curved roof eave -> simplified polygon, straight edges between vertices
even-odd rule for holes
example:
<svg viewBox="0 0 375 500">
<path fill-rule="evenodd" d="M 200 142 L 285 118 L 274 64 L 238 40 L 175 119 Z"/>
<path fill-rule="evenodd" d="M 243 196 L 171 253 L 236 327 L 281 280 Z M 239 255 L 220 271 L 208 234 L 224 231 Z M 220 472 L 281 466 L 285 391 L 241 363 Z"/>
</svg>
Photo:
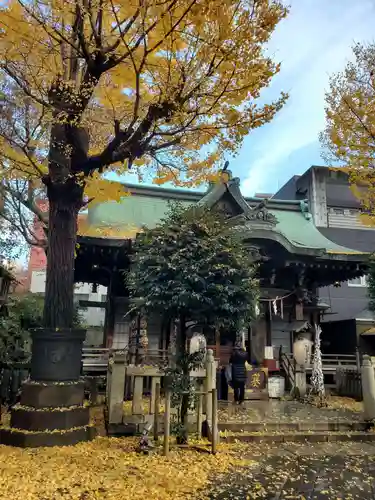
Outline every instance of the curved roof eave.
<svg viewBox="0 0 375 500">
<path fill-rule="evenodd" d="M 243 228 L 244 237 L 244 241 L 250 241 L 253 239 L 262 239 L 275 241 L 285 248 L 289 253 L 298 255 L 323 258 L 331 260 L 342 260 L 354 262 L 364 262 L 369 258 L 370 254 L 348 249 L 345 253 L 339 250 L 335 251 L 324 248 L 316 248 L 304 247 L 297 245 L 292 241 L 288 240 L 286 236 L 274 229 L 266 228 L 268 229 L 253 229 Z"/>
</svg>

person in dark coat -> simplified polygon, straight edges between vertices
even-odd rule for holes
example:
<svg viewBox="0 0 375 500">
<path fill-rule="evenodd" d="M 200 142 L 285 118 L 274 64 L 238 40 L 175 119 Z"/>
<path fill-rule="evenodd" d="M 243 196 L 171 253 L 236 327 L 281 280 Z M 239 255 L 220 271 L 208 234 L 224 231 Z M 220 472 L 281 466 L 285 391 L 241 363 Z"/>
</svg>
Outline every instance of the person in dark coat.
<svg viewBox="0 0 375 500">
<path fill-rule="evenodd" d="M 242 404 L 244 400 L 245 396 L 245 387 L 247 376 L 246 363 L 248 360 L 248 356 L 246 351 L 241 347 L 243 346 L 236 345 L 233 351 L 229 361 L 232 367 L 232 384 L 234 392 L 234 399 L 236 404 Z"/>
</svg>

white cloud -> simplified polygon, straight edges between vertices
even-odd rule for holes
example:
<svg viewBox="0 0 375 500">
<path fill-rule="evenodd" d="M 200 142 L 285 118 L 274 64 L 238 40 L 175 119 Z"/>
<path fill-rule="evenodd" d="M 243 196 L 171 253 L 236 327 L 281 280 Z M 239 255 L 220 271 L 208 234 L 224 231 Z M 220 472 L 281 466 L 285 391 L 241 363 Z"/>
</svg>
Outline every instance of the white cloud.
<svg viewBox="0 0 375 500">
<path fill-rule="evenodd" d="M 324 127 L 324 93 L 328 86 L 329 75 L 343 69 L 350 55 L 353 42 L 371 40 L 375 18 L 375 10 L 373 0 L 363 0 L 355 2 L 351 0 L 292 0 L 291 14 L 278 28 L 269 48 L 276 60 L 282 60 L 281 73 L 276 77 L 271 87 L 272 91 L 287 90 L 290 94 L 289 102 L 272 123 L 255 132 L 249 140 L 256 145 L 253 155 L 254 159 L 250 165 L 245 178 L 241 184 L 244 194 L 250 195 L 259 190 L 266 190 L 269 179 L 274 180 L 278 173 L 278 166 L 295 151 L 316 141 L 318 134 Z M 310 165 L 303 165 L 302 170 L 307 169 Z M 245 144 L 243 153 L 247 152 Z"/>
</svg>

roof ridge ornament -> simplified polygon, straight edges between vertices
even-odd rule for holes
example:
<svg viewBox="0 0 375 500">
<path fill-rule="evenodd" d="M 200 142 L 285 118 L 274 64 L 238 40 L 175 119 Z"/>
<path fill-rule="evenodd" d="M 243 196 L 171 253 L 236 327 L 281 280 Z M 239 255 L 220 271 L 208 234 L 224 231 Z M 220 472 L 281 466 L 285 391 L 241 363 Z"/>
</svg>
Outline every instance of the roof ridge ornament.
<svg viewBox="0 0 375 500">
<path fill-rule="evenodd" d="M 305 218 L 306 220 L 311 221 L 312 219 L 312 214 L 310 213 L 308 200 L 306 199 L 300 201 L 300 209 L 302 214 Z"/>
<path fill-rule="evenodd" d="M 277 224 L 278 220 L 273 214 L 269 212 L 267 208 L 267 204 L 268 200 L 267 199 L 260 201 L 256 206 L 252 207 L 249 204 L 249 211 L 245 215 L 247 220 L 263 222 L 273 226 Z"/>
</svg>

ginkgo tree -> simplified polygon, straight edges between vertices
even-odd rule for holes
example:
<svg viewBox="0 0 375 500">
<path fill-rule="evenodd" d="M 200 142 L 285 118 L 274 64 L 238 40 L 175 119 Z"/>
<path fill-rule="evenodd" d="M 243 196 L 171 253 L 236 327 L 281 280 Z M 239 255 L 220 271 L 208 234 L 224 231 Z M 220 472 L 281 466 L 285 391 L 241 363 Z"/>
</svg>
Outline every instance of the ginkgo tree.
<svg viewBox="0 0 375 500">
<path fill-rule="evenodd" d="M 343 71 L 332 76 L 329 90 L 326 95 L 326 128 L 320 137 L 325 153 L 325 158 L 329 164 L 338 168 L 348 175 L 353 191 L 362 202 L 364 210 L 364 223 L 375 224 L 375 217 L 375 108 L 375 43 L 365 44 L 356 44 L 353 48 L 354 59 L 348 63 Z"/>
<path fill-rule="evenodd" d="M 250 131 L 270 121 L 285 103 L 287 96 L 283 93 L 273 102 L 266 104 L 259 100 L 260 94 L 280 68 L 265 52 L 265 47 L 278 23 L 287 15 L 288 8 L 277 0 L 44 0 L 6 0 L 0 3 L 0 174 L 3 196 L 19 201 L 23 210 L 11 212 L 16 217 L 30 209 L 48 228 L 47 255 L 48 259 L 45 296 L 44 325 L 51 328 L 71 328 L 73 315 L 74 258 L 77 232 L 77 215 L 86 203 L 110 199 L 118 200 L 125 192 L 102 178 L 108 171 L 120 175 L 132 170 L 142 176 L 147 170 L 158 184 L 169 182 L 183 186 L 197 185 L 213 178 L 225 154 L 235 154 Z M 48 216 L 38 211 L 35 195 L 45 192 L 49 208 Z M 28 189 L 20 194 L 17 185 L 25 181 Z"/>
</svg>

